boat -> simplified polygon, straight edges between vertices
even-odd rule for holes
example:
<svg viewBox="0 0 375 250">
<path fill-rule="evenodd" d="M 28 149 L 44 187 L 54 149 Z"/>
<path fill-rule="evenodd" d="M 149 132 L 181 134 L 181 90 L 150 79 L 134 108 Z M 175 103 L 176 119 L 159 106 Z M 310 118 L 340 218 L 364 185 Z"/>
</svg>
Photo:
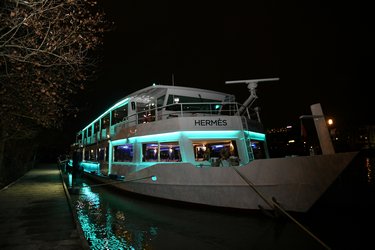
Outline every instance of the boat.
<svg viewBox="0 0 375 250">
<path fill-rule="evenodd" d="M 118 101 L 84 128 L 78 131 L 76 140 L 72 147 L 78 158 L 85 175 L 101 183 L 129 192 L 147 197 L 212 207 L 245 210 L 256 210 L 281 208 L 286 211 L 307 212 L 329 187 L 354 158 L 357 152 L 336 153 L 331 151 L 318 155 L 277 158 L 270 158 L 267 149 L 266 133 L 259 117 L 259 109 L 251 106 L 257 98 L 256 91 L 258 83 L 278 80 L 278 78 L 225 82 L 229 84 L 245 82 L 250 92 L 249 98 L 242 104 L 237 103 L 234 95 L 206 89 L 169 85 L 152 85 L 130 94 Z M 315 115 L 314 119 L 324 121 L 323 116 Z"/>
</svg>

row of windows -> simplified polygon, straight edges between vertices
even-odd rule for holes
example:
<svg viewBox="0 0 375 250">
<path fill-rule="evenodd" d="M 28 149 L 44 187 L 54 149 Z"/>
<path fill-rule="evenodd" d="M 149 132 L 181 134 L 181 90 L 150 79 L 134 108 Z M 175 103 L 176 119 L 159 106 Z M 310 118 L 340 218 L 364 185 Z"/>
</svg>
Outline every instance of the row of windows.
<svg viewBox="0 0 375 250">
<path fill-rule="evenodd" d="M 111 126 L 121 122 L 127 119 L 129 114 L 129 106 L 134 110 L 138 113 L 138 123 L 150 122 L 155 120 L 155 108 L 156 108 L 154 103 L 131 102 L 130 105 L 126 104 L 111 111 L 112 115 L 112 119 L 110 119 L 110 113 L 108 113 L 99 120 L 94 123 L 93 127 L 89 126 L 83 133 L 78 135 L 78 140 L 89 137 L 98 133 L 100 129 L 105 129 Z M 169 95 L 167 102 L 166 110 L 175 111 L 183 111 L 208 112 L 217 114 L 220 110 L 223 112 L 227 112 L 224 110 L 234 110 L 235 107 L 231 104 L 231 106 L 229 107 L 216 104 L 209 104 L 207 103 L 218 102 L 218 100 L 205 99 L 201 98 L 184 96 L 178 95 Z M 165 95 L 157 98 L 156 104 L 159 111 L 164 103 Z M 183 106 L 179 105 L 184 103 L 190 103 Z"/>
<path fill-rule="evenodd" d="M 108 153 L 108 147 L 103 147 L 99 148 L 91 149 L 86 149 L 85 152 L 84 156 L 84 160 L 89 161 L 108 161 L 108 156 L 107 151 Z"/>
<path fill-rule="evenodd" d="M 82 137 L 86 138 L 98 133 L 100 129 L 100 120 L 101 122 L 101 128 L 102 130 L 108 128 L 110 125 L 110 114 L 108 113 L 99 120 L 95 122 L 93 128 L 90 126 L 85 130 L 83 132 L 83 137 L 82 134 L 79 134 L 77 139 L 82 141 Z M 112 118 L 111 125 L 113 125 L 121 122 L 127 119 L 128 115 L 128 106 L 127 104 L 125 105 L 120 107 L 112 111 Z"/>
<path fill-rule="evenodd" d="M 213 158 L 218 158 L 226 160 L 232 157 L 238 157 L 237 147 L 235 141 L 231 140 L 222 140 L 220 141 L 215 141 L 211 142 L 203 141 L 197 141 L 193 142 L 194 153 L 195 161 L 209 161 Z M 153 143 L 146 143 L 142 144 L 142 162 L 178 162 L 182 161 L 180 151 L 180 147 L 178 142 L 165 142 L 159 143 L 155 142 Z M 134 158 L 134 144 L 121 144 L 113 147 L 113 162 L 133 162 Z M 90 149 L 85 150 L 84 160 L 91 161 L 108 161 L 108 147 L 100 147 L 102 148 Z"/>
</svg>

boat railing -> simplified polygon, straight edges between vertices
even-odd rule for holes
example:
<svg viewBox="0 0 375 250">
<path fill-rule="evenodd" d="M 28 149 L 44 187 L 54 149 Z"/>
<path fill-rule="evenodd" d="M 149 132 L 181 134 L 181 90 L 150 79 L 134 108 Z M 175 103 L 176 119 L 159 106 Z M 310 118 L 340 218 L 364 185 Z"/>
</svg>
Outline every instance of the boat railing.
<svg viewBox="0 0 375 250">
<path fill-rule="evenodd" d="M 236 102 L 202 102 L 196 103 L 176 103 L 155 107 L 154 108 L 146 107 L 142 110 L 139 111 L 134 114 L 124 117 L 122 121 L 105 128 L 100 129 L 95 133 L 79 141 L 80 144 L 88 145 L 94 143 L 107 139 L 117 133 L 118 129 L 136 126 L 140 124 L 153 122 L 161 120 L 178 118 L 181 117 L 214 116 L 238 116 L 238 111 L 242 105 Z M 247 116 L 248 120 L 255 120 L 256 116 L 254 116 L 252 111 L 246 108 L 244 114 Z"/>
<path fill-rule="evenodd" d="M 160 120 L 171 119 L 179 117 L 211 116 L 232 116 L 236 115 L 239 108 L 239 104 L 235 102 L 202 102 L 198 103 L 176 103 L 158 107 L 153 108 L 145 109 L 134 114 L 126 117 L 120 122 L 114 125 L 121 126 L 127 125 L 128 127 L 134 126 L 139 124 L 152 122 Z"/>
<path fill-rule="evenodd" d="M 156 110 L 157 115 L 155 117 L 156 120 L 171 119 L 171 118 L 180 117 L 203 116 L 231 116 L 235 115 L 238 109 L 238 103 L 232 102 L 215 102 L 217 103 L 209 102 L 201 102 L 199 103 L 175 103 L 167 105 L 162 107 L 158 107 Z"/>
</svg>

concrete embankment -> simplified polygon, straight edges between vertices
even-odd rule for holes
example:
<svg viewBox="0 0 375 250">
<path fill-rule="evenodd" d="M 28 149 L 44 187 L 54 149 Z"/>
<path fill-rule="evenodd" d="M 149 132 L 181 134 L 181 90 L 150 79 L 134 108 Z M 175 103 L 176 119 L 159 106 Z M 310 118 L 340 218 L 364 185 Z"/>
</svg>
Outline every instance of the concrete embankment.
<svg viewBox="0 0 375 250">
<path fill-rule="evenodd" d="M 61 249 L 89 249 L 87 242 L 83 238 L 81 231 L 76 221 L 69 202 L 69 194 L 65 191 L 60 172 L 56 164 L 40 164 L 13 183 L 0 190 L 0 249 Z"/>
</svg>

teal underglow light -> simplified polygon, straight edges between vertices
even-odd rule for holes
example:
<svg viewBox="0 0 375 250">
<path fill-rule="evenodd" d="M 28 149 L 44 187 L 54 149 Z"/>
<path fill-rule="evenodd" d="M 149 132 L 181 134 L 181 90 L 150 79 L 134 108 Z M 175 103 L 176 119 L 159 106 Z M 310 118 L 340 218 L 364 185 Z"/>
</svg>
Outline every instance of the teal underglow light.
<svg viewBox="0 0 375 250">
<path fill-rule="evenodd" d="M 72 179 L 72 174 L 68 174 L 68 186 L 71 187 L 72 187 L 72 182 L 73 184 Z"/>
<path fill-rule="evenodd" d="M 112 146 L 115 146 L 122 145 L 126 144 L 130 142 L 130 143 L 134 143 L 129 141 L 131 140 L 129 139 L 118 139 L 120 140 L 116 140 L 112 141 Z"/>
<path fill-rule="evenodd" d="M 266 139 L 266 138 L 265 134 L 256 132 L 248 131 L 244 131 L 245 133 L 249 135 L 250 139 L 258 140 L 261 141 L 265 141 Z"/>
<path fill-rule="evenodd" d="M 101 210 L 100 198 L 98 194 L 91 191 L 91 189 L 89 186 L 85 186 L 82 190 L 82 194 L 80 196 L 81 201 L 79 204 L 81 205 L 76 205 L 77 216 L 80 223 L 85 236 L 91 243 L 93 249 L 109 249 L 107 245 L 110 245 L 110 249 L 135 249 L 132 245 L 125 240 L 117 236 L 114 232 L 112 228 L 113 220 L 111 211 L 107 210 Z M 103 225 L 97 225 L 97 217 L 91 216 L 94 214 L 100 214 L 106 219 L 106 223 Z M 102 237 L 103 232 L 105 232 L 106 237 Z M 108 241 L 110 238 L 110 244 Z"/>
<path fill-rule="evenodd" d="M 156 176 L 152 176 L 151 180 L 152 178 L 152 182 L 153 180 L 154 182 L 158 179 L 157 178 Z"/>
<path fill-rule="evenodd" d="M 129 138 L 129 143 L 134 143 L 135 141 L 139 142 L 143 143 L 141 142 L 159 141 L 159 142 L 166 141 L 176 141 L 180 138 L 181 132 L 172 132 L 170 133 L 158 134 L 133 137 Z"/>
<path fill-rule="evenodd" d="M 85 130 L 97 121 L 106 115 L 111 111 L 118 107 L 119 107 L 126 104 L 129 100 L 129 98 L 126 98 L 122 100 L 117 103 L 111 107 L 106 111 L 103 113 L 97 118 L 83 129 L 84 130 Z"/>
<path fill-rule="evenodd" d="M 182 132 L 183 134 L 184 135 L 190 139 L 219 139 L 236 138 L 238 137 L 241 131 L 239 130 L 222 130 L 220 131 L 184 131 Z"/>
<path fill-rule="evenodd" d="M 127 139 L 123 139 L 112 141 L 112 146 L 121 145 L 127 143 L 143 142 L 160 141 L 158 142 L 167 141 L 177 141 L 180 139 L 181 135 L 185 136 L 189 139 L 223 139 L 238 138 L 240 134 L 241 130 L 222 130 L 220 131 L 189 131 L 175 132 L 160 134 L 149 135 L 132 137 Z M 258 134 L 261 135 L 263 134 Z"/>
<path fill-rule="evenodd" d="M 98 194 L 93 192 L 92 191 L 90 186 L 89 186 L 85 183 L 83 183 L 82 186 L 81 191 L 81 195 L 84 195 L 86 200 L 90 200 L 91 205 L 95 207 L 96 208 L 100 208 L 100 199 Z"/>
<path fill-rule="evenodd" d="M 81 165 L 84 169 L 84 171 L 89 172 L 93 171 L 93 170 L 97 171 L 99 167 L 99 163 L 95 162 L 82 162 L 80 163 Z"/>
</svg>

